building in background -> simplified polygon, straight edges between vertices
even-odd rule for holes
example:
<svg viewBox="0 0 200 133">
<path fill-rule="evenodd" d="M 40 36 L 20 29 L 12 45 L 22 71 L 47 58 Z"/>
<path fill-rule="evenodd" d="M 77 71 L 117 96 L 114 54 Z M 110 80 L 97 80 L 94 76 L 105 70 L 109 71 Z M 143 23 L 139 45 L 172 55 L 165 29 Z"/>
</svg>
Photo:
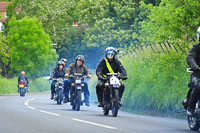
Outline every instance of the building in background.
<svg viewBox="0 0 200 133">
<path fill-rule="evenodd" d="M 0 32 L 3 32 L 4 27 L 3 24 L 6 20 L 7 16 L 6 11 L 6 7 L 10 4 L 12 3 L 10 2 L 0 2 Z M 21 10 L 22 9 L 18 8 L 16 9 L 16 13 L 19 13 Z"/>
</svg>

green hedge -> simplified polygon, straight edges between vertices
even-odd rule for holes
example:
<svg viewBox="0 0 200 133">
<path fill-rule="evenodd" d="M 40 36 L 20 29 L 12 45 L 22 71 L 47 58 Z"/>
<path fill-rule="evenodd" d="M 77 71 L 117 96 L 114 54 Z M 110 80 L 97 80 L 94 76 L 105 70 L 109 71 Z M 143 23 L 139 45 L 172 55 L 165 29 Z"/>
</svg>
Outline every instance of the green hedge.
<svg viewBox="0 0 200 133">
<path fill-rule="evenodd" d="M 166 115 L 179 116 L 176 112 L 178 111 L 182 111 L 183 109 L 181 102 L 186 96 L 187 90 L 188 92 L 187 84 L 190 78 L 190 74 L 186 72 L 186 68 L 188 67 L 186 63 L 186 54 L 176 52 L 172 50 L 171 52 L 167 53 L 154 53 L 147 49 L 146 51 L 141 53 L 137 57 L 130 54 L 121 58 L 122 63 L 125 67 L 128 73 L 129 80 L 125 84 L 126 88 L 123 99 L 123 102 L 125 105 L 124 109 L 129 111 L 136 112 L 152 114 Z"/>
<path fill-rule="evenodd" d="M 18 90 L 17 86 L 18 82 L 17 83 L 18 78 L 14 77 L 16 78 L 8 79 L 0 77 L 0 94 L 16 94 L 17 92 L 17 88 Z M 37 78 L 39 79 L 35 79 L 33 82 L 31 79 L 30 84 L 29 91 L 30 93 L 37 92 L 42 92 L 50 90 L 50 85 L 49 81 L 46 80 L 41 78 Z"/>
</svg>

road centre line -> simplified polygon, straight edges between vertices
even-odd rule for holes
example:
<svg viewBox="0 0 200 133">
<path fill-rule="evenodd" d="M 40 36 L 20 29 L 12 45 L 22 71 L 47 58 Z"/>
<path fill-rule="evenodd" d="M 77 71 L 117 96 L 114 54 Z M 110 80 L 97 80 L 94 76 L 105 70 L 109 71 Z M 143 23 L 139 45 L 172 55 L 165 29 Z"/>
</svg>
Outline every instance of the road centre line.
<svg viewBox="0 0 200 133">
<path fill-rule="evenodd" d="M 27 100 L 24 104 L 27 106 L 28 106 L 28 102 Z"/>
<path fill-rule="evenodd" d="M 33 100 L 35 100 L 35 98 L 31 98 L 30 100 L 26 100 L 26 102 L 24 103 L 27 107 L 28 108 L 33 110 L 37 110 L 36 108 L 29 106 L 29 104 L 28 103 Z M 60 116 L 60 114 L 58 114 L 46 111 L 42 110 L 38 110 L 40 112 L 52 115 L 56 116 Z"/>
<path fill-rule="evenodd" d="M 46 111 L 42 110 L 39 110 L 39 112 L 40 112 L 52 115 L 56 116 L 60 116 L 60 114 L 58 114 Z"/>
<path fill-rule="evenodd" d="M 97 126 L 106 128 L 116 130 L 119 128 L 109 126 L 96 123 L 87 121 L 74 118 L 72 118 L 72 120 L 80 122 L 89 124 Z"/>
<path fill-rule="evenodd" d="M 28 106 L 26 107 L 33 110 L 36 110 L 34 107 Z"/>
</svg>

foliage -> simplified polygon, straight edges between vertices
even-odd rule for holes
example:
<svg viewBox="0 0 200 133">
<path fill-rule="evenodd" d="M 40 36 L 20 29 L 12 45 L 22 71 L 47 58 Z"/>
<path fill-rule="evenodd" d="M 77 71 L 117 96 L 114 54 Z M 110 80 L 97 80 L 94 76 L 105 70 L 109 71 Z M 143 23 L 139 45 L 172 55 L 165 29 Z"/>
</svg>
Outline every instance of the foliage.
<svg viewBox="0 0 200 133">
<path fill-rule="evenodd" d="M 8 64 L 8 57 L 9 59 L 8 50 L 8 40 L 7 42 L 6 37 L 2 36 L 4 35 L 0 33 L 0 60 L 3 62 L 1 63 Z"/>
<path fill-rule="evenodd" d="M 57 57 L 55 50 L 52 49 L 52 46 L 51 41 L 48 35 L 43 30 L 41 22 L 40 22 L 35 18 L 24 18 L 20 20 L 16 20 L 14 17 L 9 23 L 9 31 L 7 37 L 10 44 L 10 48 L 9 52 L 11 60 L 11 64 L 10 65 L 11 69 L 10 73 L 15 73 L 19 72 L 23 70 L 26 71 L 28 76 L 31 76 L 31 78 L 35 78 L 42 75 L 46 74 L 51 68 L 49 67 L 54 64 Z"/>
<path fill-rule="evenodd" d="M 142 2 L 141 3 L 142 6 L 150 10 L 151 14 L 148 16 L 149 20 L 145 21 L 142 22 L 142 29 L 140 32 L 141 35 L 140 40 L 147 41 L 151 41 L 155 42 L 167 40 L 169 39 L 174 40 L 182 40 L 182 42 L 186 42 L 187 46 L 188 45 L 190 40 L 195 40 L 195 34 L 198 27 L 200 25 L 199 20 L 200 20 L 199 13 L 200 6 L 199 5 L 199 1 L 187 0 L 176 0 L 178 1 L 170 0 L 162 0 L 159 6 L 157 6 L 147 5 Z"/>
<path fill-rule="evenodd" d="M 97 96 L 96 96 L 96 84 L 97 84 L 97 76 L 95 75 L 92 77 L 92 79 L 91 78 L 88 84 L 89 86 L 88 87 L 89 87 L 89 91 L 90 91 L 90 100 L 94 102 L 97 102 Z M 95 74 L 95 73 L 94 73 Z"/>
<path fill-rule="evenodd" d="M 186 54 L 178 53 L 173 50 L 169 53 L 163 53 L 159 54 L 157 53 L 153 53 L 150 49 L 146 49 L 144 54 L 142 53 L 138 55 L 138 57 L 130 55 L 130 54 L 126 56 L 122 57 L 122 63 L 125 67 L 128 73 L 128 78 L 129 76 L 128 82 L 125 82 L 126 89 L 124 94 L 123 101 L 125 105 L 125 109 L 130 110 L 136 112 L 140 112 L 147 113 L 164 115 L 166 116 L 171 115 L 175 116 L 177 111 L 181 111 L 183 108 L 181 102 L 186 96 L 188 90 L 187 85 L 189 81 L 189 73 L 186 72 L 187 65 L 186 62 Z"/>
</svg>

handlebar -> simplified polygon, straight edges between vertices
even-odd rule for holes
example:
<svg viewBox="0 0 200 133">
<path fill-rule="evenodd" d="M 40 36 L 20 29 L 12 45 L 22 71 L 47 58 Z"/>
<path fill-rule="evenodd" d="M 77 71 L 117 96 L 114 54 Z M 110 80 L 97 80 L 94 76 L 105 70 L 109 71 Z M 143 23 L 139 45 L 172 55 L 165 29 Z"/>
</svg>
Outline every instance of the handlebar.
<svg viewBox="0 0 200 133">
<path fill-rule="evenodd" d="M 70 78 L 80 77 L 87 78 L 87 76 L 82 74 L 76 74 L 76 73 L 73 75 L 69 75 L 69 79 Z"/>
<path fill-rule="evenodd" d="M 52 80 L 57 80 L 61 79 L 65 80 L 67 78 L 52 78 Z"/>
<path fill-rule="evenodd" d="M 107 78 L 113 76 L 115 76 L 120 79 L 125 80 L 129 79 L 128 78 L 127 76 L 120 76 L 119 73 L 106 73 L 106 74 L 108 77 L 107 77 L 99 76 L 98 79 L 100 80 L 104 80 L 104 81 L 109 79 Z"/>
</svg>

